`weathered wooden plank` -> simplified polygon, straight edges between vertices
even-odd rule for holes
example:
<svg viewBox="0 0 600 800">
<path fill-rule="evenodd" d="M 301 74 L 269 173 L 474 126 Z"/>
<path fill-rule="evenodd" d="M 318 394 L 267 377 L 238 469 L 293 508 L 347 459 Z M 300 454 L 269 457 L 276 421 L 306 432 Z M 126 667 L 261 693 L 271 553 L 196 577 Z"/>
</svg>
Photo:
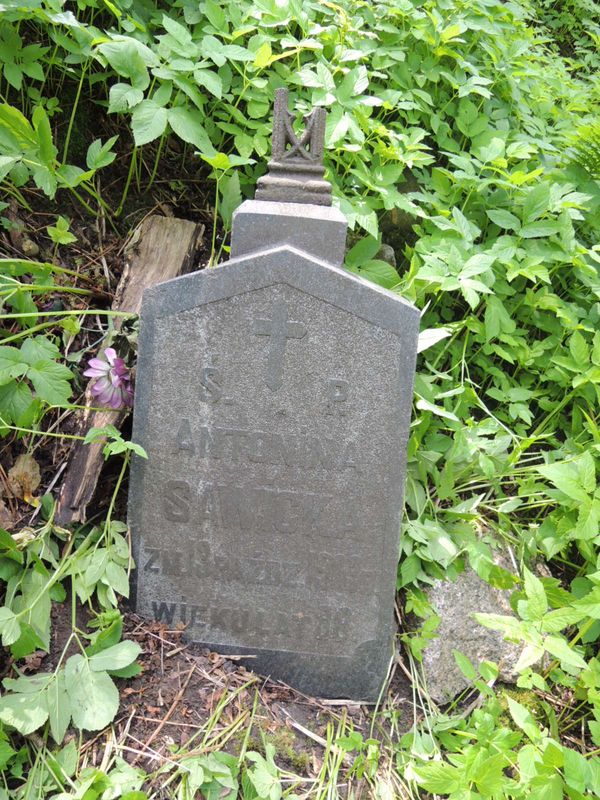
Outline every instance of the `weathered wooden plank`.
<svg viewBox="0 0 600 800">
<path fill-rule="evenodd" d="M 147 288 L 192 270 L 204 228 L 200 225 L 186 220 L 153 215 L 146 218 L 134 233 L 126 251 L 126 264 L 112 304 L 113 310 L 125 311 L 135 314 L 139 313 L 143 292 Z M 103 464 L 102 443 L 87 445 L 78 442 L 73 448 L 60 493 L 54 520 L 61 525 L 85 521 L 89 504 L 93 498 Z M 88 387 L 85 397 L 85 409 L 80 413 L 79 430 L 82 435 L 92 427 L 102 427 L 109 424 L 119 427 L 128 411 L 94 410 L 95 401 Z M 115 327 L 119 327 L 120 319 L 116 318 Z"/>
</svg>

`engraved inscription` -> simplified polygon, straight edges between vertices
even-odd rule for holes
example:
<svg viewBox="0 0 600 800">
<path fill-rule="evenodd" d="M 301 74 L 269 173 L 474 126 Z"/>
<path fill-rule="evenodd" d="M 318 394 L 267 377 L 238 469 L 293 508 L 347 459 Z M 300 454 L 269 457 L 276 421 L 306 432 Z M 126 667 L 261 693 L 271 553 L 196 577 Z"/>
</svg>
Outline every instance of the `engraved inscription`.
<svg viewBox="0 0 600 800">
<path fill-rule="evenodd" d="M 216 403 L 221 397 L 223 392 L 220 383 L 220 374 L 218 370 L 211 366 L 202 368 L 201 372 L 200 383 L 201 383 L 200 394 L 200 399 L 205 402 L 210 403 Z"/>
<path fill-rule="evenodd" d="M 229 462 L 292 466 L 307 469 L 322 468 L 333 471 L 353 470 L 358 471 L 355 455 L 355 443 L 307 434 L 284 434 L 224 427 L 201 425 L 196 436 L 192 432 L 189 421 L 185 418 L 180 424 L 176 437 L 177 449 L 202 458 L 210 458 Z"/>
<path fill-rule="evenodd" d="M 282 386 L 283 362 L 288 338 L 302 339 L 308 331 L 303 323 L 295 321 L 288 321 L 288 310 L 285 302 L 281 301 L 274 306 L 272 320 L 258 319 L 254 321 L 254 335 L 269 337 L 269 347 L 266 370 L 265 382 L 272 391 L 277 391 Z"/>
<path fill-rule="evenodd" d="M 201 627 L 198 635 L 202 635 L 202 629 L 215 628 L 226 630 L 235 636 L 243 634 L 245 639 L 262 638 L 267 636 L 284 641 L 324 642 L 324 644 L 344 643 L 347 635 L 347 626 L 351 617 L 351 609 L 343 606 L 336 608 L 329 605 L 321 604 L 314 609 L 314 613 L 307 613 L 274 608 L 257 608 L 204 605 L 197 603 L 161 601 L 152 601 L 152 612 L 155 619 L 170 626 L 180 623 L 193 628 Z"/>
<path fill-rule="evenodd" d="M 166 483 L 162 498 L 164 515 L 167 520 L 175 522 L 188 522 L 190 517 L 191 487 L 186 481 L 178 480 L 173 480 Z"/>
<path fill-rule="evenodd" d="M 340 379 L 330 379 L 327 384 L 327 395 L 326 414 L 330 416 L 346 416 L 347 412 L 347 405 L 349 386 L 348 381 Z"/>
</svg>

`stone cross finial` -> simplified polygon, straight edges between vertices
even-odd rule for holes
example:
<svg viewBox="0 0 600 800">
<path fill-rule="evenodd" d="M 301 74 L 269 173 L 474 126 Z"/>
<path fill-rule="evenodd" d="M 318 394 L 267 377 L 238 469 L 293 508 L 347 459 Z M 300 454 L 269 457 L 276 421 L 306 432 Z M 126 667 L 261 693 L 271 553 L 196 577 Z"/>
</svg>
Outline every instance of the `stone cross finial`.
<svg viewBox="0 0 600 800">
<path fill-rule="evenodd" d="M 275 97 L 272 142 L 272 157 L 268 165 L 268 174 L 259 179 L 256 195 L 257 200 L 331 205 L 331 185 L 323 178 L 324 172 L 323 160 L 326 114 L 323 108 L 317 107 L 308 115 L 304 116 L 305 128 L 301 135 L 296 134 L 293 127 L 294 115 L 288 111 L 288 90 L 284 88 L 276 89 Z"/>
</svg>

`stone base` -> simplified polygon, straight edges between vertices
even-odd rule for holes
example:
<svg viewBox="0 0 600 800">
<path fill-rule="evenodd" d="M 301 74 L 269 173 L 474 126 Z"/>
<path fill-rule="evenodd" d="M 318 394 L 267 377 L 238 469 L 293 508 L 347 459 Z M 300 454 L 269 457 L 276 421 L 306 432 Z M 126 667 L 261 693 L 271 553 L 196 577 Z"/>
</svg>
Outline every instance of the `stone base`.
<svg viewBox="0 0 600 800">
<path fill-rule="evenodd" d="M 250 254 L 258 249 L 263 250 L 285 245 L 302 251 L 315 258 L 337 266 L 343 262 L 345 251 L 347 224 L 345 217 L 338 209 L 328 206 L 305 203 L 247 200 L 234 212 L 231 251 L 232 258 Z"/>
</svg>

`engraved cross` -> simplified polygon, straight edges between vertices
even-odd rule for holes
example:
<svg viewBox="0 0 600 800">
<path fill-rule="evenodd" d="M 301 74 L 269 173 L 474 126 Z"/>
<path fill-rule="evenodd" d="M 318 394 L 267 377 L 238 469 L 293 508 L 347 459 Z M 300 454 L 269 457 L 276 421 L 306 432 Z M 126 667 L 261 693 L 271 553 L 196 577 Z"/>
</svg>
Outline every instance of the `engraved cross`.
<svg viewBox="0 0 600 800">
<path fill-rule="evenodd" d="M 270 344 L 266 372 L 266 384 L 273 391 L 277 391 L 282 384 L 283 361 L 288 338 L 301 339 L 306 335 L 307 331 L 305 325 L 296 321 L 289 321 L 287 305 L 283 302 L 279 302 L 273 309 L 272 320 L 260 319 L 254 320 L 254 331 L 255 335 L 270 337 Z"/>
</svg>

